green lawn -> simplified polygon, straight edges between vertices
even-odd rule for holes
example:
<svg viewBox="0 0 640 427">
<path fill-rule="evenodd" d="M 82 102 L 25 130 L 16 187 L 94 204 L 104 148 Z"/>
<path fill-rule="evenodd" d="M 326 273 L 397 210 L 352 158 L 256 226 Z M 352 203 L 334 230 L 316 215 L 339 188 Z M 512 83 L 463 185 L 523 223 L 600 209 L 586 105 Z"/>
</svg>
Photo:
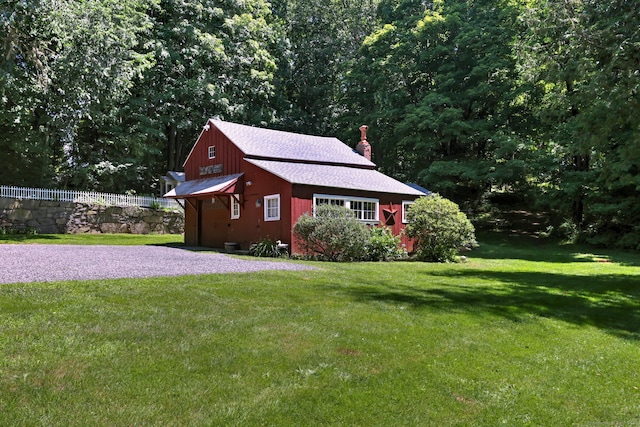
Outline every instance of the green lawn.
<svg viewBox="0 0 640 427">
<path fill-rule="evenodd" d="M 32 244 L 70 244 L 93 245 L 137 245 L 160 244 L 170 244 L 181 245 L 184 241 L 183 236 L 174 234 L 149 234 L 145 235 L 137 234 L 32 234 L 24 234 L 0 235 L 0 244 L 13 244 L 17 243 Z"/>
<path fill-rule="evenodd" d="M 203 425 L 486 426 L 640 426 L 640 255 L 592 250 L 494 234 L 480 235 L 481 248 L 470 253 L 465 264 L 386 263 L 316 264 L 317 271 L 195 276 L 155 279 L 0 285 L 0 425 L 120 426 L 131 425 Z"/>
</svg>

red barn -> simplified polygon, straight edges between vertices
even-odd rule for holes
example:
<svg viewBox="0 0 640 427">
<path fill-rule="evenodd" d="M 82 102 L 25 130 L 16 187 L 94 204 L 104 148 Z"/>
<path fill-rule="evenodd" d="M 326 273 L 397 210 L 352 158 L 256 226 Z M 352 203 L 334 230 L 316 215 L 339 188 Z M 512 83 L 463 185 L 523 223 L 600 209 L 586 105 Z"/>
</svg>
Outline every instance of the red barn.
<svg viewBox="0 0 640 427">
<path fill-rule="evenodd" d="M 185 199 L 185 241 L 186 245 L 222 248 L 229 242 L 237 243 L 239 248 L 246 249 L 252 244 L 268 237 L 290 245 L 291 253 L 300 253 L 291 230 L 301 214 L 313 212 L 314 206 L 324 203 L 338 204 L 350 208 L 359 220 L 371 225 L 387 225 L 397 235 L 405 228 L 405 211 L 415 199 L 428 193 L 423 188 L 402 183 L 375 170 L 375 164 L 371 162 L 371 148 L 366 139 L 366 126 L 361 127 L 361 140 L 354 150 L 336 138 L 314 136 L 266 129 L 210 119 L 207 123 L 184 163 L 185 183 L 167 193 L 164 197 Z M 403 243 L 411 250 L 411 242 L 404 239 Z"/>
</svg>

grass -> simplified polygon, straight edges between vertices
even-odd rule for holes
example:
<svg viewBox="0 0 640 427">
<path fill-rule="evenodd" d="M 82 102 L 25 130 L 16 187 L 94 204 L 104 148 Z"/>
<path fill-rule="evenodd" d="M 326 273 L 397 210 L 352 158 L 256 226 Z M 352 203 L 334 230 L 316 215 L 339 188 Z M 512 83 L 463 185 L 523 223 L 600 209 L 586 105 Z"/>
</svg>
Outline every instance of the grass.
<svg viewBox="0 0 640 427">
<path fill-rule="evenodd" d="M 139 234 L 14 234 L 0 235 L 0 244 L 13 244 L 17 243 L 26 244 L 30 243 L 35 244 L 69 244 L 94 245 L 182 245 L 184 240 L 182 235 L 170 234 L 149 234 L 145 235 Z"/>
<path fill-rule="evenodd" d="M 640 255 L 594 250 L 496 234 L 480 235 L 481 248 L 468 254 L 466 264 L 385 263 L 317 264 L 317 271 L 189 276 L 171 278 L 0 285 L 0 425 L 285 425 L 574 426 L 640 426 Z"/>
</svg>

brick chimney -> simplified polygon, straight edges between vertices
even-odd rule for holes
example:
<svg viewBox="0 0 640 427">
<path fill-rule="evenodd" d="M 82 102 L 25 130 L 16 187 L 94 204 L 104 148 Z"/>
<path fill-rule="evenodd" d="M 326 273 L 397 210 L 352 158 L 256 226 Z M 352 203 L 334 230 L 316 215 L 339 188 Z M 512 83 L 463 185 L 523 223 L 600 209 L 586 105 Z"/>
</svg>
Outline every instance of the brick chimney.
<svg viewBox="0 0 640 427">
<path fill-rule="evenodd" d="M 360 142 L 356 145 L 356 150 L 360 155 L 364 156 L 367 160 L 371 161 L 371 145 L 368 143 L 366 134 L 368 129 L 368 125 L 362 125 L 359 129 L 361 133 L 361 138 Z"/>
</svg>

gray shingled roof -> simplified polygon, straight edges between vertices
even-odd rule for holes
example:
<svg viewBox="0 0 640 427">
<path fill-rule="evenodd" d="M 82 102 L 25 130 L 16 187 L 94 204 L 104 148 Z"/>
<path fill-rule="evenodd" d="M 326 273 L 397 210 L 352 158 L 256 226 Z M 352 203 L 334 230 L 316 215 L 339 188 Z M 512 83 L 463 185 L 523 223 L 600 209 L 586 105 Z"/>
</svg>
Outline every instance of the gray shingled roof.
<svg viewBox="0 0 640 427">
<path fill-rule="evenodd" d="M 216 119 L 211 119 L 210 122 L 216 127 L 242 151 L 247 158 L 277 159 L 288 160 L 310 163 L 324 163 L 341 164 L 367 168 L 374 168 L 375 164 L 363 157 L 350 147 L 335 137 L 324 137 L 300 134 L 231 123 Z"/>
<path fill-rule="evenodd" d="M 245 160 L 293 184 L 299 184 L 375 192 L 417 196 L 423 196 L 425 193 L 372 169 L 364 169 L 345 166 L 336 166 L 316 164 L 291 163 L 284 161 L 276 161 L 252 159 Z"/>
</svg>

